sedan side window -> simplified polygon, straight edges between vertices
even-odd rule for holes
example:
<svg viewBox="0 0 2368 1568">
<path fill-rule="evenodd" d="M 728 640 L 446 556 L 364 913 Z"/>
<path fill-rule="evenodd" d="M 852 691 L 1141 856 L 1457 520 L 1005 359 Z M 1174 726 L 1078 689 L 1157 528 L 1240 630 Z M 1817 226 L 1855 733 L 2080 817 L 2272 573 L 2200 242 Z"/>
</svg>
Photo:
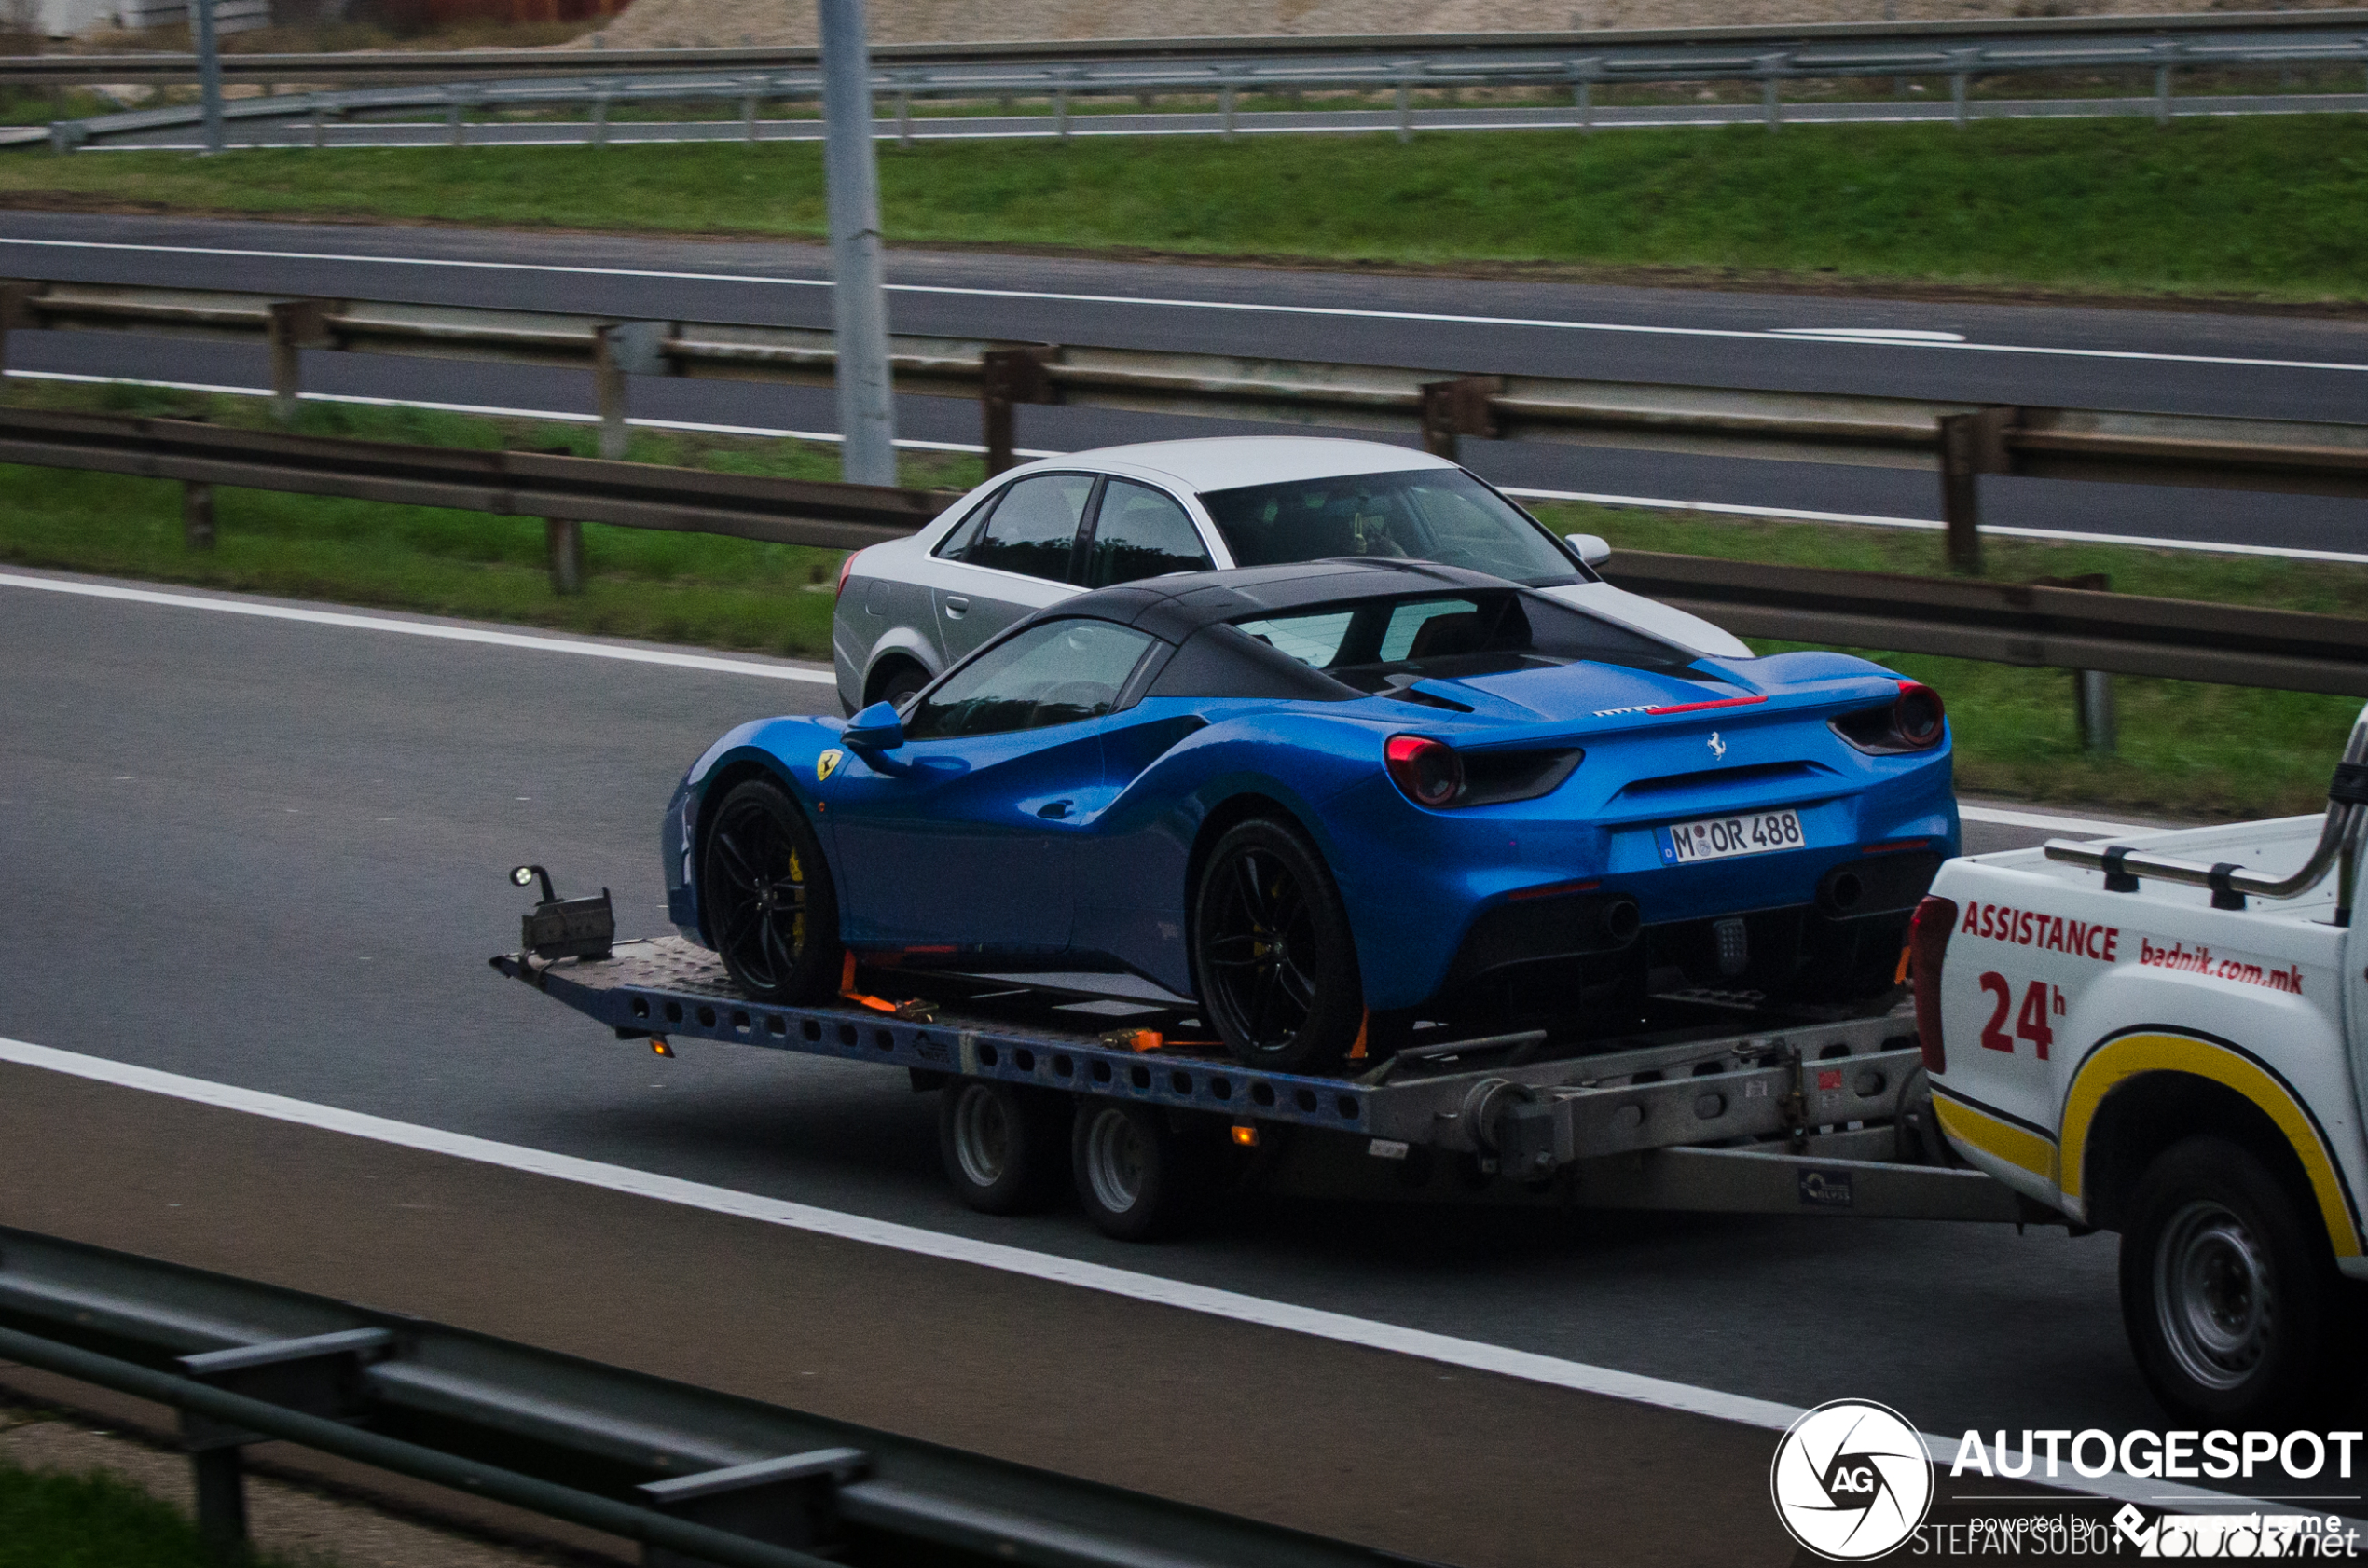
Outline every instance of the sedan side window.
<svg viewBox="0 0 2368 1568">
<path fill-rule="evenodd" d="M 1150 487 L 1115 478 L 1108 481 L 1099 508 L 1088 561 L 1086 586 L 1097 588 L 1173 572 L 1209 570 L 1212 564 L 1191 518 L 1171 496 Z"/>
<path fill-rule="evenodd" d="M 1057 582 L 1068 580 L 1078 527 L 1095 482 L 1094 475 L 1082 474 L 1039 475 L 1016 482 L 1001 496 L 982 530 L 961 553 L 965 564 L 993 568 Z"/>
<path fill-rule="evenodd" d="M 1031 628 L 984 653 L 948 677 L 905 721 L 905 734 L 917 740 L 998 733 L 1080 722 L 1111 712 L 1134 670 L 1156 640 L 1148 634 L 1110 623 L 1079 618 L 1055 621 Z"/>
</svg>

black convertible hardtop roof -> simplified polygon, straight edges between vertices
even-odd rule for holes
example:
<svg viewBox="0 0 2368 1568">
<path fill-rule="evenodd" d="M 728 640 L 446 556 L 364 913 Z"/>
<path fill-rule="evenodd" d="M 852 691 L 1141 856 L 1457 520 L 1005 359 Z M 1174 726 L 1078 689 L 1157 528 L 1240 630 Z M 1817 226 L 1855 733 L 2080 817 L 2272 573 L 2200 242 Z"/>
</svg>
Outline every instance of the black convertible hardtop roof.
<svg viewBox="0 0 2368 1568">
<path fill-rule="evenodd" d="M 1265 614 L 1276 614 L 1311 607 L 1456 589 L 1518 591 L 1520 585 L 1485 573 L 1411 559 L 1350 557 L 1262 567 L 1172 574 L 1089 592 L 1039 612 L 1035 621 L 1082 616 L 1128 624 L 1177 645 L 1204 626 Z"/>
</svg>

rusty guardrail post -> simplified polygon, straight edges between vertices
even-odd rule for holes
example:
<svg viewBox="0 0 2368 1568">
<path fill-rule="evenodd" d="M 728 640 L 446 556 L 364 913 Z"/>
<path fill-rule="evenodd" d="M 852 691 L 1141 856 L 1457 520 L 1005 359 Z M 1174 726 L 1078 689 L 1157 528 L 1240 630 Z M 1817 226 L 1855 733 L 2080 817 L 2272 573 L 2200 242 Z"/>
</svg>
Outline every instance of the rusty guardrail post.
<svg viewBox="0 0 2368 1568">
<path fill-rule="evenodd" d="M 2117 717 L 2113 676 L 2109 671 L 2077 668 L 2072 672 L 2075 727 L 2083 751 L 2095 755 L 2113 755 L 2117 750 Z M 2060 577 L 2043 577 L 2032 580 L 2031 585 L 2100 593 L 2111 591 L 2109 574 L 2100 571 Z"/>
<path fill-rule="evenodd" d="M 664 343 L 673 333 L 672 323 L 661 322 L 612 322 L 596 326 L 593 363 L 597 410 L 599 418 L 599 456 L 616 461 L 626 457 L 627 440 L 628 375 L 666 375 L 669 370 Z"/>
<path fill-rule="evenodd" d="M 244 1556 L 250 1546 L 241 1446 L 235 1442 L 210 1442 L 184 1437 L 191 1463 L 199 1534 L 208 1548 L 227 1561 Z M 186 1435 L 194 1424 L 186 1412 L 183 1412 L 182 1425 Z"/>
<path fill-rule="evenodd" d="M 1425 450 L 1452 461 L 1458 458 L 1459 437 L 1468 435 L 1490 440 L 1499 433 L 1491 399 L 1503 391 L 1503 378 L 1496 376 L 1471 376 L 1425 384 L 1421 386 L 1421 420 Z"/>
<path fill-rule="evenodd" d="M 985 350 L 981 358 L 980 395 L 986 475 L 990 477 L 1016 465 L 1014 406 L 1021 404 L 1048 404 L 1057 401 L 1057 392 L 1045 370 L 1061 351 L 1053 345 Z"/>
<path fill-rule="evenodd" d="M 301 368 L 300 352 L 303 348 L 334 348 L 334 341 L 325 324 L 329 302 L 318 299 L 275 301 L 269 305 L 267 338 L 270 361 L 272 390 L 271 412 L 276 422 L 285 425 L 296 420 L 300 395 Z"/>
<path fill-rule="evenodd" d="M 2113 677 L 2109 672 L 2085 669 L 2073 671 L 2076 725 L 2084 750 L 2098 755 L 2113 755 L 2117 750 L 2117 715 Z"/>
<path fill-rule="evenodd" d="M 1942 510 L 1947 531 L 1947 555 L 1952 569 L 1976 574 L 1981 569 L 1977 475 L 2011 473 L 2005 442 L 2006 433 L 2015 422 L 2017 411 L 2011 407 L 1992 407 L 1967 414 L 1941 416 L 1937 421 L 1942 487 Z"/>
<path fill-rule="evenodd" d="M 582 523 L 576 519 L 546 518 L 546 543 L 551 585 L 554 593 L 562 596 L 571 596 L 582 593 L 585 572 Z"/>
<path fill-rule="evenodd" d="M 183 518 L 186 547 L 192 550 L 211 551 L 216 543 L 216 530 L 213 486 L 209 483 L 192 481 L 185 483 L 183 493 Z"/>
<path fill-rule="evenodd" d="M 7 334 L 13 330 L 32 328 L 39 324 L 30 304 L 39 294 L 39 284 L 11 281 L 0 282 L 0 378 L 6 374 Z"/>
<path fill-rule="evenodd" d="M 626 448 L 627 382 L 613 340 L 613 325 L 597 327 L 593 366 L 596 404 L 599 425 L 597 452 L 604 459 L 623 459 Z"/>
</svg>

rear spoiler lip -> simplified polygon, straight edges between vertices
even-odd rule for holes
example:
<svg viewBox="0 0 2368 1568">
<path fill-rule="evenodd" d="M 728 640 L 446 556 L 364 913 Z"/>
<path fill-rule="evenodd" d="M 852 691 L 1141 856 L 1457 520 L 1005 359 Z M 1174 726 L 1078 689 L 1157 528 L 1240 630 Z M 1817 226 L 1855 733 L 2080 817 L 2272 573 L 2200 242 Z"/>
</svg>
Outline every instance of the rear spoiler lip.
<svg viewBox="0 0 2368 1568">
<path fill-rule="evenodd" d="M 1645 705 L 1600 710 L 1568 718 L 1475 722 L 1488 715 L 1444 715 L 1435 730 L 1417 720 L 1403 727 L 1434 734 L 1461 751 L 1520 750 L 1580 748 L 1681 734 L 1708 723 L 1725 722 L 1725 714 L 1753 728 L 1793 722 L 1822 722 L 1839 715 L 1885 705 L 1896 693 L 1842 694 L 1811 692 L 1762 694 L 1680 704 Z M 1932 749 L 1944 753 L 1950 749 L 1944 744 Z"/>
</svg>

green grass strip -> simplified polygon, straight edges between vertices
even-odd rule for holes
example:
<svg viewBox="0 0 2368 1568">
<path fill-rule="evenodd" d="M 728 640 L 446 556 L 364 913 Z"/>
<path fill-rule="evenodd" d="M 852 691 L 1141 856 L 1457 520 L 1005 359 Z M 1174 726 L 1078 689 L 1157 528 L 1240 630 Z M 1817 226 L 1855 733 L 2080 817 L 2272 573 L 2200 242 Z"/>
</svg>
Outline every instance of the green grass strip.
<svg viewBox="0 0 2368 1568">
<path fill-rule="evenodd" d="M 586 589 L 565 598 L 551 591 L 541 520 L 223 488 L 215 492 L 218 546 L 203 553 L 184 544 L 180 485 L 116 475 L 0 466 L 0 561 L 681 643 L 826 659 L 838 553 L 712 537 L 585 525 Z M 2178 814 L 2243 816 L 2315 810 L 2359 702 L 2355 699 L 2130 678 L 2116 680 L 2123 739 L 2114 757 L 2084 754 L 2075 733 L 2069 672 L 1861 650 L 1943 692 L 1956 727 L 1959 785 L 1969 791 Z M 2368 613 L 2368 567 L 1994 539 L 1988 541 L 1988 575 L 2011 582 L 2105 571 L 2114 591 L 2344 614 Z M 1947 571 L 1937 533 L 1632 511 L 1570 503 L 1537 508 L 1560 530 L 1597 532 L 1620 548 L 1934 576 Z M 459 447 L 592 451 L 590 428 L 317 403 L 303 406 L 300 430 Z M 836 477 L 837 451 L 792 442 L 635 433 L 631 456 L 641 461 L 805 478 Z M 11 401 L 268 424 L 263 399 L 17 384 Z M 961 488 L 979 480 L 977 459 L 906 456 L 905 483 Z"/>
<path fill-rule="evenodd" d="M 0 1568 L 226 1568 L 225 1560 L 210 1551 L 182 1512 L 126 1481 L 101 1471 L 77 1474 L 26 1470 L 0 1462 Z M 269 1568 L 287 1560 L 246 1555 L 230 1568 Z M 326 1558 L 308 1556 L 305 1568 L 334 1568 Z"/>
<path fill-rule="evenodd" d="M 1667 272 L 1673 279 L 1809 278 L 2356 301 L 2368 276 L 2368 117 L 2279 116 L 2190 121 L 1989 121 L 1971 125 L 1858 125 L 1512 132 L 1426 133 L 1403 145 L 1388 135 L 1134 138 L 881 146 L 884 227 L 891 240 L 1446 266 L 1480 262 Z M 109 205 L 255 215 L 819 238 L 826 221 L 819 144 L 253 151 L 208 160 L 179 153 L 0 154 L 0 205 Z"/>
</svg>

